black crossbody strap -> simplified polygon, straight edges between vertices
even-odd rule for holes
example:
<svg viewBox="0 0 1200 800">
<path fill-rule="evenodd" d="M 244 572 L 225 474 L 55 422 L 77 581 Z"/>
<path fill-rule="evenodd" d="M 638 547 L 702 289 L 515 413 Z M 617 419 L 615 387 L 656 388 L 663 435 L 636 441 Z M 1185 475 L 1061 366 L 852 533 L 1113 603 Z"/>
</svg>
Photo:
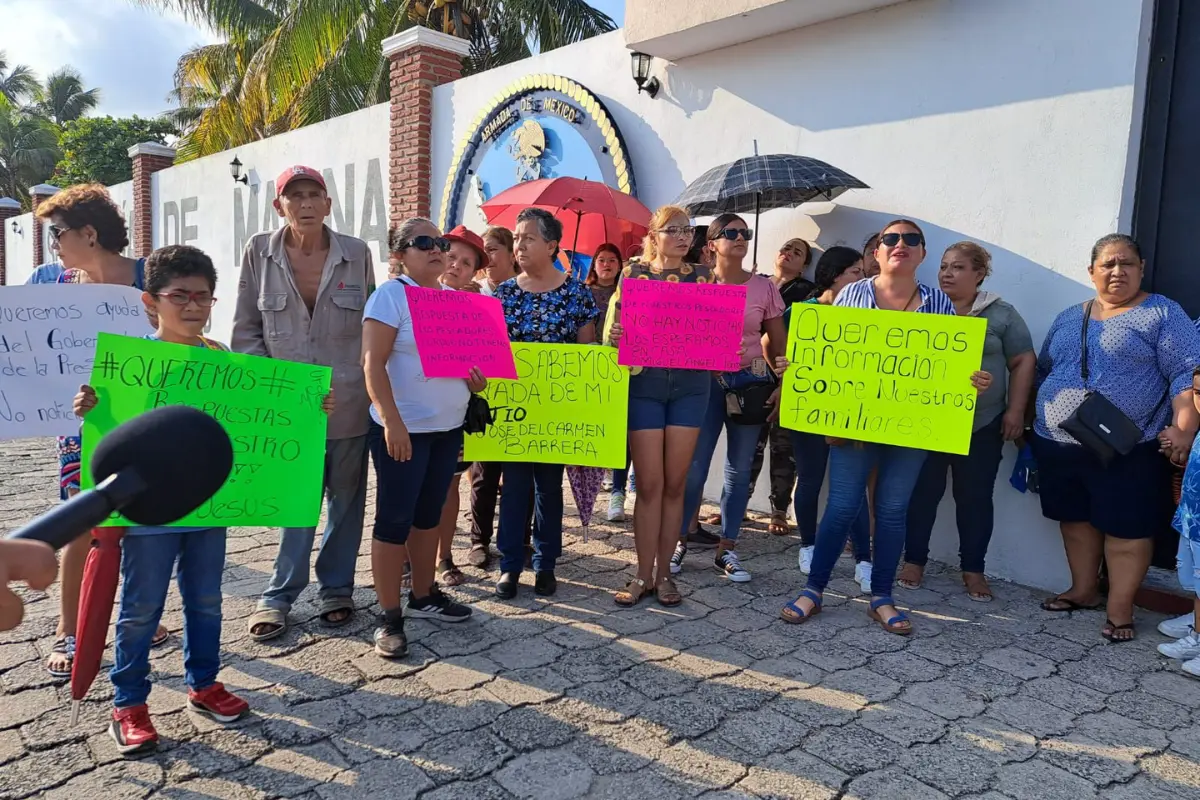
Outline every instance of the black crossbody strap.
<svg viewBox="0 0 1200 800">
<path fill-rule="evenodd" d="M 1081 335 L 1081 365 L 1080 370 L 1085 391 L 1087 387 L 1089 375 L 1088 360 L 1088 329 L 1094 301 L 1088 301 L 1085 305 L 1083 312 L 1083 317 Z"/>
</svg>

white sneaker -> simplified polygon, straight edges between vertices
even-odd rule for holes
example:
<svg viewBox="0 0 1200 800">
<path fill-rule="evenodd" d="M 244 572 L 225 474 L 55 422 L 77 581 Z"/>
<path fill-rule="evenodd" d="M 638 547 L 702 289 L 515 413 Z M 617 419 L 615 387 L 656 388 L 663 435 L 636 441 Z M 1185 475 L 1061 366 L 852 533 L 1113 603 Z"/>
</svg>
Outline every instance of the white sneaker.
<svg viewBox="0 0 1200 800">
<path fill-rule="evenodd" d="M 1200 658 L 1200 635 L 1193 631 L 1188 636 L 1181 638 L 1177 641 L 1158 645 L 1158 652 L 1169 658 L 1185 661 Z"/>
<path fill-rule="evenodd" d="M 800 549 L 798 558 L 799 568 L 802 573 L 808 575 L 811 571 L 812 562 L 815 549 L 815 545 L 813 546 L 805 546 Z"/>
<path fill-rule="evenodd" d="M 625 521 L 625 494 L 621 492 L 613 492 L 610 498 L 609 506 L 607 516 L 608 521 L 613 522 Z"/>
<path fill-rule="evenodd" d="M 863 593 L 869 595 L 871 592 L 871 587 L 873 567 L 872 562 L 857 562 L 855 570 L 855 579 Z"/>
<path fill-rule="evenodd" d="M 716 569 L 733 582 L 748 582 L 752 579 L 750 573 L 741 565 L 740 560 L 735 551 L 728 550 L 716 557 L 715 562 Z"/>
<path fill-rule="evenodd" d="M 1181 639 L 1189 636 L 1192 632 L 1192 627 L 1194 620 L 1194 613 L 1190 613 L 1174 618 L 1165 620 L 1158 625 L 1158 631 L 1164 635 L 1174 639 Z"/>
<path fill-rule="evenodd" d="M 1194 677 L 1200 678 L 1200 658 L 1193 658 L 1193 659 L 1186 661 L 1181 664 L 1181 670 L 1186 673 Z"/>
<path fill-rule="evenodd" d="M 611 472 L 609 472 L 607 477 L 603 478 L 601 487 L 602 491 L 609 492 L 613 489 L 613 481 Z"/>
</svg>

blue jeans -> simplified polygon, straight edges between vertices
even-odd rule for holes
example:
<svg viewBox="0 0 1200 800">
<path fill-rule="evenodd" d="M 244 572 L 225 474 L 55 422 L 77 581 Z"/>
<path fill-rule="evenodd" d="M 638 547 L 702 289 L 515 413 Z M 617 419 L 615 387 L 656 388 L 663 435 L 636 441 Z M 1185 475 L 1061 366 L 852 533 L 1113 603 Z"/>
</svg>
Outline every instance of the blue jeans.
<svg viewBox="0 0 1200 800">
<path fill-rule="evenodd" d="M 819 496 L 825 479 L 830 448 L 824 435 L 789 430 L 797 472 L 797 481 L 794 500 L 802 547 L 815 546 L 817 535 L 817 517 Z M 850 533 L 854 547 L 856 562 L 871 561 L 870 519 L 866 496 L 864 491 L 860 511 L 852 523 Z"/>
<path fill-rule="evenodd" d="M 988 546 L 993 532 L 994 518 L 993 494 L 1004 443 L 1001 429 L 1002 417 L 973 433 L 968 455 L 930 452 L 922 468 L 909 505 L 906 542 L 904 557 L 907 562 L 922 566 L 927 565 L 930 538 L 939 505 L 945 492 L 948 469 L 953 479 L 953 493 L 960 544 L 960 565 L 963 572 L 984 573 Z"/>
<path fill-rule="evenodd" d="M 1200 542 L 1190 540 L 1188 537 L 1181 535 L 1179 542 L 1177 554 L 1177 575 L 1182 588 L 1193 595 L 1200 596 Z"/>
<path fill-rule="evenodd" d="M 821 594 L 829 582 L 833 568 L 845 546 L 853 521 L 863 510 L 863 498 L 868 478 L 873 468 L 878 467 L 874 502 L 876 519 L 872 581 L 872 596 L 890 599 L 897 567 L 905 541 L 908 505 L 922 465 L 927 455 L 926 451 L 881 444 L 847 442 L 830 450 L 830 488 L 825 512 L 818 531 L 812 565 L 807 587 Z"/>
<path fill-rule="evenodd" d="M 533 542 L 534 550 L 532 565 L 536 572 L 553 572 L 562 550 L 562 536 L 564 507 L 562 489 L 564 466 L 555 464 L 525 463 L 510 462 L 503 465 L 503 488 L 500 499 L 500 519 L 497 534 L 497 545 L 501 555 L 500 572 L 520 574 L 524 566 L 526 555 L 524 536 L 531 492 L 533 496 L 534 508 Z"/>
<path fill-rule="evenodd" d="M 328 518 L 315 567 L 320 600 L 350 598 L 353 592 L 355 572 L 364 524 L 368 458 L 367 435 L 327 441 L 324 474 L 324 485 L 328 500 Z M 307 528 L 286 528 L 281 530 L 279 547 L 272 578 L 257 606 L 261 609 L 273 608 L 287 613 L 310 581 L 309 565 L 316 531 L 315 526 Z"/>
<path fill-rule="evenodd" d="M 160 622 L 174 566 L 178 560 L 177 581 L 183 604 L 184 626 L 183 651 L 187 686 L 194 690 L 202 690 L 215 683 L 220 667 L 220 641 L 222 625 L 222 605 L 221 582 L 224 567 L 227 529 L 211 528 L 197 531 L 126 536 L 122 542 L 122 570 L 124 579 L 116 628 L 114 665 L 109 675 L 115 689 L 114 706 L 124 708 L 145 704 L 151 690 L 149 656 L 151 642 Z"/>
<path fill-rule="evenodd" d="M 722 517 L 722 538 L 736 542 L 749 501 L 751 490 L 750 479 L 755 451 L 762 425 L 741 425 L 730 422 L 726 413 L 724 389 L 713 378 L 707 408 L 689 473 L 685 492 L 683 521 L 680 536 L 684 539 L 703 498 L 703 490 L 721 432 L 726 431 L 726 458 L 720 506 Z M 725 377 L 733 385 L 739 385 L 750 373 L 744 370 L 738 373 L 725 373 Z"/>
</svg>

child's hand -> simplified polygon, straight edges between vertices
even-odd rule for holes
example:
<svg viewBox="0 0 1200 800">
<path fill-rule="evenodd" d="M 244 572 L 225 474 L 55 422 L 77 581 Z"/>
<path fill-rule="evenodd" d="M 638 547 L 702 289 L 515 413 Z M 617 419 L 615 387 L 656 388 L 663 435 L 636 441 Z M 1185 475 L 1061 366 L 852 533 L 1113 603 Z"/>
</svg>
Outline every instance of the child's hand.
<svg viewBox="0 0 1200 800">
<path fill-rule="evenodd" d="M 336 406 L 336 402 L 333 389 L 331 388 L 328 394 L 322 398 L 321 410 L 327 415 L 334 413 Z"/>
<path fill-rule="evenodd" d="M 787 370 L 790 366 L 790 363 L 786 356 L 778 356 L 775 360 L 775 364 L 774 371 L 777 377 L 783 378 Z"/>
<path fill-rule="evenodd" d="M 487 381 L 480 371 L 477 367 L 472 367 L 466 380 L 468 389 L 473 393 L 477 393 L 483 391 L 487 385 Z"/>
<path fill-rule="evenodd" d="M 618 322 L 614 322 L 609 331 L 609 339 L 612 347 L 617 347 L 623 337 L 623 326 Z"/>
<path fill-rule="evenodd" d="M 88 385 L 85 384 L 80 386 L 79 391 L 73 400 L 73 411 L 77 417 L 83 417 L 95 407 L 97 403 L 97 396 L 94 389 Z"/>
</svg>

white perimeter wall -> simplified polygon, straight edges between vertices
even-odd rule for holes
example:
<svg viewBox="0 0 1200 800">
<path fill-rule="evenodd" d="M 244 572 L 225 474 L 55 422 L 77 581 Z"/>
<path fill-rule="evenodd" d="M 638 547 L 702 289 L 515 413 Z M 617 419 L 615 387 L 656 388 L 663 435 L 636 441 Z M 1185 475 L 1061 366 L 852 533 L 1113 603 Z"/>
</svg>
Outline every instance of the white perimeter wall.
<svg viewBox="0 0 1200 800">
<path fill-rule="evenodd" d="M 36 265 L 33 262 L 33 213 L 26 213 L 4 221 L 6 228 L 5 234 L 6 280 L 7 285 L 17 285 L 25 283 L 32 274 Z M 13 233 L 12 226 L 14 222 L 19 226 L 20 234 Z"/>
<path fill-rule="evenodd" d="M 316 125 L 173 167 L 155 174 L 152 182 L 154 246 L 183 243 L 204 249 L 213 259 L 218 271 L 218 303 L 213 307 L 212 335 L 227 343 L 232 329 L 238 275 L 244 243 L 255 232 L 279 228 L 278 214 L 273 207 L 275 179 L 284 168 L 300 163 L 323 171 L 334 204 L 329 223 L 335 230 L 360 237 L 375 244 L 376 268 L 380 280 L 386 277 L 386 244 L 388 225 L 389 105 L 385 103 Z M 249 185 L 233 182 L 228 164 L 236 154 L 249 178 Z"/>
<path fill-rule="evenodd" d="M 941 251 L 952 242 L 969 238 L 983 243 L 994 255 L 994 276 L 986 283 L 1024 313 L 1038 345 L 1056 313 L 1088 295 L 1086 268 L 1091 243 L 1106 232 L 1128 229 L 1140 128 L 1141 89 L 1150 3 L 1139 0 L 918 0 L 667 64 L 654 62 L 664 88 L 655 100 L 636 92 L 621 31 L 435 89 L 433 202 L 440 203 L 449 161 L 471 122 L 496 91 L 520 76 L 548 71 L 577 80 L 601 97 L 621 129 L 631 154 L 640 199 L 650 207 L 668 202 L 708 167 L 754 153 L 801 153 L 835 164 L 874 188 L 845 194 L 835 202 L 767 213 L 759 226 L 761 269 L 769 270 L 774 250 L 789 236 L 800 235 L 824 247 L 840 243 L 856 246 L 890 219 L 903 216 L 921 222 L 931 250 L 920 277 L 933 283 Z M 996 532 L 990 549 L 989 572 L 1046 588 L 1065 586 L 1067 575 L 1058 529 L 1040 516 L 1036 496 L 1022 496 L 1009 487 L 1011 447 L 996 488 Z M 958 563 L 950 500 L 945 501 L 935 536 L 934 557 Z M 719 496 L 721 464 L 714 459 L 707 496 Z M 765 468 L 752 506 L 767 508 Z"/>
<path fill-rule="evenodd" d="M 109 196 L 120 210 L 128 228 L 129 244 L 122 253 L 128 256 L 133 254 L 133 238 L 132 223 L 134 199 L 133 181 L 128 181 L 108 187 Z"/>
</svg>

